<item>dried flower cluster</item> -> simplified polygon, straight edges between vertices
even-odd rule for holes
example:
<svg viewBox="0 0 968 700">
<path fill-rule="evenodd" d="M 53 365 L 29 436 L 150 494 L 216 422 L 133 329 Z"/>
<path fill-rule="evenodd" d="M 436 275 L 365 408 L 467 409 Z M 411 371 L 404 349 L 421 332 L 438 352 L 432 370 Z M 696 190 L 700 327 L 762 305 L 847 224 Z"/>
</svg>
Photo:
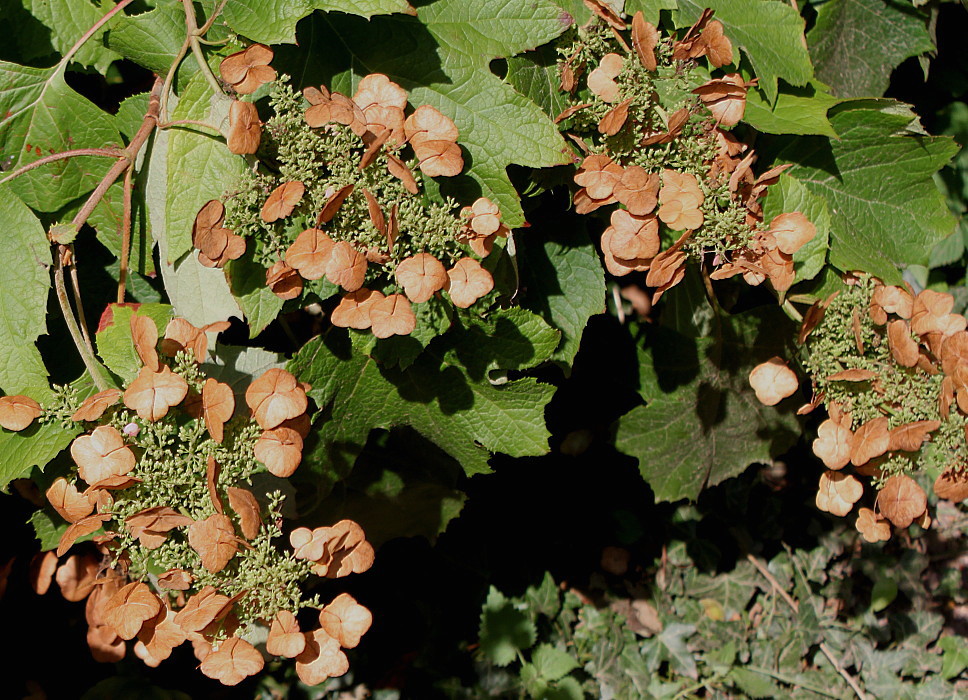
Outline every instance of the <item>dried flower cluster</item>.
<svg viewBox="0 0 968 700">
<path fill-rule="evenodd" d="M 411 334 L 420 319 L 413 307 L 445 292 L 456 307 L 467 308 L 494 289 L 493 277 L 478 261 L 492 252 L 496 238 L 509 234 L 497 206 L 485 197 L 462 209 L 454 200 L 425 192 L 427 178 L 456 176 L 465 168 L 454 122 L 431 105 L 421 105 L 408 114 L 408 92 L 382 74 L 364 76 L 352 97 L 329 91 L 325 86 L 305 88 L 301 98 L 280 81 L 271 87 L 272 116 L 263 126 L 254 103 L 235 102 L 230 113 L 229 148 L 236 153 L 259 154 L 260 166 L 220 201 L 210 201 L 197 213 L 192 241 L 204 265 L 222 267 L 234 260 L 253 261 L 266 268 L 266 285 L 281 299 L 323 300 L 342 290 L 343 297 L 331 316 L 333 325 L 371 331 L 377 338 Z M 242 94 L 275 77 L 269 48 L 255 45 L 222 61 L 222 78 Z"/>
<path fill-rule="evenodd" d="M 720 24 L 708 9 L 681 39 L 665 37 L 637 11 L 629 28 L 602 1 L 585 0 L 599 14 L 600 21 L 578 29 L 560 49 L 561 88 L 572 102 L 556 119 L 584 155 L 573 181 L 579 188 L 573 199 L 577 213 L 590 213 L 604 206 L 618 204 L 600 242 L 606 269 L 615 276 L 647 271 L 646 284 L 655 289 L 653 301 L 681 280 L 688 259 L 707 265 L 713 279 L 742 275 L 751 286 L 769 280 L 776 291 L 785 292 L 794 281 L 793 254 L 816 235 L 814 226 L 800 213 L 782 214 L 764 226 L 761 198 L 788 165 L 754 176 L 752 169 L 757 154 L 725 130 L 741 121 L 749 85 L 735 72 L 703 81 L 697 60 L 704 57 L 713 70 L 733 63 L 733 49 Z"/>
<path fill-rule="evenodd" d="M 372 622 L 369 611 L 344 592 L 326 606 L 300 588 L 313 576 L 335 578 L 368 570 L 375 554 L 358 523 L 347 520 L 313 530 L 299 527 L 290 533 L 291 548 L 280 546 L 283 498 L 273 478 L 291 476 L 302 459 L 303 440 L 309 430 L 307 387 L 284 369 L 268 369 L 238 397 L 229 385 L 204 375 L 199 365 L 208 352 L 205 332 L 182 319 L 171 320 L 162 339 L 153 319 L 135 313 L 130 324 L 133 345 L 144 366 L 125 390 L 105 390 L 82 401 L 70 418 L 88 428 L 69 448 L 76 470 L 53 481 L 45 494 L 51 506 L 69 523 L 56 550 L 38 556 L 34 586 L 43 593 L 54 577 L 68 600 L 86 600 L 89 645 L 96 660 L 117 661 L 126 655 L 126 641 L 134 640 L 134 653 L 150 666 L 156 666 L 184 642 L 191 642 L 204 674 L 230 686 L 263 669 L 263 653 L 250 642 L 257 627 L 269 628 L 265 653 L 295 659 L 298 676 L 310 685 L 347 672 L 349 663 L 342 649 L 355 647 Z M 22 397 L 0 400 L 5 425 L 21 425 L 26 414 L 39 413 Z M 302 609 L 318 609 L 319 627 L 303 630 L 295 617 Z M 97 551 L 64 556 L 80 538 L 92 535 Z"/>
<path fill-rule="evenodd" d="M 817 506 L 838 516 L 846 516 L 863 497 L 865 476 L 878 492 L 871 507 L 859 507 L 856 527 L 869 542 L 890 539 L 892 525 L 903 529 L 914 523 L 928 528 L 927 496 L 919 481 L 933 477 L 936 496 L 958 503 L 968 497 L 968 332 L 964 315 L 953 313 L 954 299 L 948 294 L 925 290 L 915 295 L 910 289 L 885 285 L 869 276 L 849 277 L 846 289 L 813 306 L 805 316 L 800 336 L 815 398 L 800 411 L 806 413 L 823 404 L 829 416 L 819 426 L 812 450 L 827 468 L 820 479 Z M 788 396 L 796 387 L 784 394 L 783 379 L 777 374 L 756 391 Z M 763 364 L 753 371 L 766 378 L 770 372 Z"/>
</svg>

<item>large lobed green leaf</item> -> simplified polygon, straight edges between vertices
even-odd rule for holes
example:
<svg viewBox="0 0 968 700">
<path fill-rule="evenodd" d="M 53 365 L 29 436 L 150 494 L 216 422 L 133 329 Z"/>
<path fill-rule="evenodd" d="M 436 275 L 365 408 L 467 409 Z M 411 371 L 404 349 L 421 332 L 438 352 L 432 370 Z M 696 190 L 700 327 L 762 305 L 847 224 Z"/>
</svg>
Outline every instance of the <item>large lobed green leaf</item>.
<svg viewBox="0 0 968 700">
<path fill-rule="evenodd" d="M 308 460 L 315 460 L 319 473 L 333 480 L 346 476 L 358 451 L 374 428 L 409 426 L 459 461 L 467 474 L 489 473 L 488 459 L 496 450 L 514 456 L 540 455 L 548 451 L 544 409 L 556 388 L 529 378 L 490 381 L 489 371 L 493 366 L 492 346 L 479 343 L 486 331 L 473 329 L 466 331 L 455 330 L 433 342 L 406 371 L 384 367 L 354 347 L 345 333 L 333 331 L 304 345 L 290 363 L 290 370 L 313 386 L 310 395 L 323 411 L 319 434 L 320 445 Z M 520 310 L 510 316 L 501 314 L 487 325 L 506 340 L 515 335 L 515 343 L 505 343 L 502 370 L 510 367 L 525 368 L 546 360 L 557 344 L 559 335 L 534 316 Z"/>
<path fill-rule="evenodd" d="M 352 94 L 358 81 L 367 73 L 384 73 L 409 91 L 412 105 L 430 104 L 454 120 L 459 129 L 459 144 L 465 148 L 466 177 L 454 178 L 455 186 L 464 190 L 467 197 L 485 195 L 500 206 L 505 222 L 513 228 L 525 223 L 519 200 L 505 170 L 511 163 L 538 168 L 566 163 L 565 144 L 551 120 L 534 104 L 488 70 L 491 59 L 510 56 L 535 48 L 559 35 L 569 26 L 570 16 L 547 0 L 519 3 L 502 0 L 478 0 L 472 4 L 458 0 L 440 0 L 420 7 L 417 18 L 400 15 L 376 17 L 369 21 L 338 13 L 325 14 L 301 28 L 300 43 L 308 48 L 302 64 L 285 68 L 293 75 L 328 82 L 334 89 Z"/>
<path fill-rule="evenodd" d="M 4 185 L 0 185 L 0 269 L 0 286 L 4 292 L 0 296 L 0 389 L 7 394 L 26 393 L 39 401 L 49 394 L 46 368 L 34 341 L 47 330 L 45 319 L 52 261 L 49 243 L 43 228 L 33 213 Z"/>
<path fill-rule="evenodd" d="M 616 444 L 621 451 L 638 458 L 640 471 L 660 502 L 696 498 L 702 489 L 739 474 L 754 462 L 767 462 L 794 444 L 799 430 L 790 406 L 766 407 L 757 400 L 747 380 L 753 366 L 783 352 L 783 343 L 795 330 L 776 308 L 768 313 L 753 313 L 721 318 L 721 336 L 694 339 L 662 327 L 646 334 L 640 357 L 640 394 L 647 404 L 635 408 L 618 421 Z"/>
<path fill-rule="evenodd" d="M 804 184 L 810 192 L 827 200 L 831 216 L 830 263 L 843 271 L 862 270 L 878 276 L 887 284 L 900 284 L 898 268 L 910 264 L 927 265 L 932 246 L 952 232 L 955 222 L 932 178 L 957 152 L 958 145 L 950 138 L 925 136 L 915 131 L 916 118 L 902 104 L 887 100 L 857 100 L 838 105 L 831 110 L 831 123 L 840 138 L 834 141 L 819 137 L 787 140 L 777 160 L 796 164 L 788 173 Z"/>
<path fill-rule="evenodd" d="M 778 93 L 778 77 L 795 86 L 805 86 L 813 76 L 813 69 L 808 52 L 803 43 L 804 21 L 790 4 L 773 0 L 678 0 L 678 26 L 688 26 L 697 20 L 705 7 L 714 10 L 716 19 L 723 24 L 725 34 L 731 41 L 735 49 L 741 49 L 748 58 L 769 102 L 775 101 Z"/>
<path fill-rule="evenodd" d="M 64 54 L 95 24 L 111 9 L 114 3 L 107 0 L 102 0 L 98 6 L 87 0 L 21 0 L 25 9 L 50 30 L 50 42 L 55 50 Z M 117 17 L 96 32 L 78 49 L 72 60 L 103 73 L 118 55 L 103 45 L 103 37 L 108 28 L 118 21 Z"/>
<path fill-rule="evenodd" d="M 819 84 L 813 83 L 799 89 L 783 85 L 775 101 L 771 104 L 765 97 L 762 90 L 755 88 L 748 91 L 743 121 L 762 132 L 774 134 L 822 135 L 836 139 L 837 135 L 827 117 L 828 110 L 841 101 L 825 91 Z"/>
<path fill-rule="evenodd" d="M 80 425 L 75 429 L 67 429 L 56 423 L 44 424 L 35 421 L 31 426 L 19 433 L 0 429 L 0 491 L 6 491 L 10 482 L 15 479 L 28 477 L 34 467 L 43 468 L 63 450 L 80 431 Z"/>
<path fill-rule="evenodd" d="M 104 148 L 121 145 L 122 140 L 111 116 L 71 89 L 64 80 L 65 63 L 44 70 L 0 61 L 0 152 L 15 155 L 8 169 L 15 169 L 50 154 L 80 148 Z M 32 170 L 12 181 L 9 187 L 32 208 L 45 212 L 56 211 L 78 197 L 94 189 L 115 161 L 105 157 L 83 156 L 53 162 Z"/>
<path fill-rule="evenodd" d="M 933 50 L 934 46 L 927 28 L 927 17 L 909 4 L 884 0 L 831 0 L 819 6 L 816 22 L 807 37 L 817 76 L 831 87 L 833 93 L 841 97 L 879 97 L 886 91 L 892 70 L 907 58 Z"/>
<path fill-rule="evenodd" d="M 297 22 L 308 15 L 315 9 L 348 13 L 368 18 L 374 15 L 395 13 L 414 14 L 414 8 L 405 0 L 287 0 L 283 2 L 276 0 L 234 0 L 225 6 L 222 17 L 229 26 L 243 36 L 262 43 L 296 43 L 295 29 Z"/>
</svg>

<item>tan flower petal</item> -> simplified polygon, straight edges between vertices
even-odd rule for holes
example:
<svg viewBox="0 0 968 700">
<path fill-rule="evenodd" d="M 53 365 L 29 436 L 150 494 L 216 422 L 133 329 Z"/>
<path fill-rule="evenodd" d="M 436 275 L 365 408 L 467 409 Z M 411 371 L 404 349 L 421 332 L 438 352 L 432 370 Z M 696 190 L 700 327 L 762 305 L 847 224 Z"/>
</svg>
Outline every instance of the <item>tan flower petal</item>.
<svg viewBox="0 0 968 700">
<path fill-rule="evenodd" d="M 464 162 L 460 146 L 454 142 L 442 140 L 423 141 L 413 146 L 415 154 L 419 162 L 419 168 L 426 175 L 430 177 L 450 177 L 458 175 L 463 170 Z"/>
<path fill-rule="evenodd" d="M 252 44 L 244 50 L 233 54 L 223 59 L 219 67 L 220 73 L 224 81 L 235 87 L 236 91 L 242 94 L 249 94 L 253 92 L 264 83 L 275 79 L 276 72 L 268 66 L 273 57 L 273 50 L 261 44 Z"/>
<path fill-rule="evenodd" d="M 637 216 L 645 216 L 651 213 L 655 208 L 660 184 L 658 174 L 649 173 L 639 166 L 631 165 L 625 168 L 620 180 L 615 186 L 613 191 L 616 199 L 627 207 L 630 214 Z"/>
<path fill-rule="evenodd" d="M 776 405 L 783 399 L 793 395 L 799 387 L 799 382 L 796 375 L 780 357 L 774 357 L 769 360 L 756 366 L 750 373 L 749 380 L 758 400 L 765 405 L 770 406 Z"/>
<path fill-rule="evenodd" d="M 851 463 L 855 466 L 860 466 L 875 458 L 884 454 L 890 448 L 890 433 L 888 427 L 888 417 L 882 416 L 861 425 L 855 432 L 851 459 Z"/>
<path fill-rule="evenodd" d="M 252 492 L 243 488 L 227 487 L 227 494 L 230 506 L 239 517 L 240 528 L 244 537 L 250 540 L 257 536 L 262 524 L 259 504 Z"/>
<path fill-rule="evenodd" d="M 264 431 L 255 444 L 253 449 L 255 458 L 263 463 L 272 474 L 279 477 L 287 477 L 292 475 L 300 463 L 302 456 L 303 441 L 298 432 L 289 428 L 277 427 L 273 429 Z"/>
<path fill-rule="evenodd" d="M 185 631 L 174 622 L 174 613 L 170 610 L 163 606 L 156 617 L 151 620 L 145 622 L 138 634 L 138 642 L 135 646 L 135 652 L 149 667 L 156 667 L 171 655 L 173 649 L 185 642 L 187 638 Z"/>
<path fill-rule="evenodd" d="M 816 234 L 816 227 L 801 212 L 794 212 L 781 214 L 773 218 L 770 224 L 770 232 L 776 241 L 778 248 L 783 252 L 791 255 L 798 251 L 801 247 L 814 238 Z"/>
<path fill-rule="evenodd" d="M 93 494 L 83 494 L 79 492 L 74 484 L 70 483 L 63 477 L 59 477 L 52 484 L 46 492 L 46 496 L 52 507 L 69 523 L 75 522 L 87 516 L 94 510 L 95 498 Z"/>
<path fill-rule="evenodd" d="M 968 472 L 962 469 L 947 468 L 943 473 L 939 475 L 934 484 L 934 490 L 936 495 L 941 498 L 957 504 L 968 498 Z"/>
<path fill-rule="evenodd" d="M 633 47 L 643 67 L 650 71 L 656 71 L 657 65 L 654 50 L 658 42 L 659 36 L 657 28 L 645 20 L 641 10 L 635 13 L 632 22 L 632 39 Z"/>
<path fill-rule="evenodd" d="M 122 392 L 117 389 L 107 389 L 87 398 L 70 418 L 75 421 L 95 421 L 99 420 L 107 408 L 115 404 L 121 398 Z"/>
<path fill-rule="evenodd" d="M 162 607 L 160 600 L 144 583 L 137 581 L 126 585 L 119 590 L 106 602 L 102 611 L 104 623 L 114 629 L 117 635 L 123 639 L 128 640 L 133 639 L 140 630 L 145 621 L 152 619 L 158 614 Z"/>
<path fill-rule="evenodd" d="M 158 576 L 158 587 L 166 589 L 183 591 L 189 589 L 194 579 L 190 573 L 182 569 L 173 568 Z"/>
<path fill-rule="evenodd" d="M 407 102 L 407 92 L 399 85 L 392 81 L 384 74 L 374 73 L 362 78 L 353 97 L 354 102 L 364 111 L 372 105 L 392 106 L 402 110 L 406 108 Z"/>
<path fill-rule="evenodd" d="M 147 366 L 141 369 L 138 376 L 124 392 L 124 404 L 129 408 L 136 411 L 141 418 L 151 421 L 155 421 L 166 415 L 170 407 L 176 406 L 186 397 L 188 390 L 187 382 L 179 375 L 175 374 L 165 365 L 161 365 L 161 372 L 153 372 Z"/>
<path fill-rule="evenodd" d="M 869 370 L 855 368 L 840 371 L 828 376 L 826 381 L 839 381 L 860 382 L 869 381 L 877 376 L 873 371 Z"/>
<path fill-rule="evenodd" d="M 456 126 L 452 120 L 435 108 L 429 105 L 419 106 L 405 121 L 405 134 L 412 147 L 430 141 L 443 141 L 456 142 L 459 134 Z"/>
<path fill-rule="evenodd" d="M 858 511 L 858 516 L 855 526 L 867 542 L 873 543 L 890 540 L 891 535 L 891 530 L 890 526 L 886 520 L 878 516 L 873 510 L 866 508 L 860 508 Z"/>
<path fill-rule="evenodd" d="M 721 126 L 735 126 L 742 118 L 745 110 L 746 96 L 746 84 L 741 75 L 734 73 L 709 81 L 693 91 L 704 102 Z"/>
<path fill-rule="evenodd" d="M 118 636 L 112 628 L 106 625 L 90 625 L 85 636 L 94 660 L 101 663 L 116 663 L 124 658 L 126 651 L 125 641 Z"/>
<path fill-rule="evenodd" d="M 285 300 L 294 299 L 302 293 L 303 285 L 302 277 L 283 260 L 279 260 L 266 271 L 266 284 L 275 295 Z"/>
<path fill-rule="evenodd" d="M 818 427 L 818 437 L 813 442 L 812 447 L 814 454 L 822 460 L 826 467 L 833 470 L 840 470 L 849 463 L 851 453 L 853 449 L 854 436 L 850 429 L 828 418 Z"/>
<path fill-rule="evenodd" d="M 620 86 L 613 79 L 618 76 L 622 69 L 624 61 L 621 55 L 614 53 L 609 53 L 602 57 L 600 64 L 588 74 L 587 85 L 592 92 L 605 102 L 612 103 L 618 101 L 620 93 Z"/>
<path fill-rule="evenodd" d="M 211 586 L 206 586 L 189 598 L 186 604 L 176 615 L 174 620 L 186 633 L 197 632 L 203 629 L 216 620 L 226 615 L 231 604 L 231 599 L 223 595 L 218 594 L 216 589 Z"/>
<path fill-rule="evenodd" d="M 236 154 L 253 154 L 257 152 L 261 141 L 261 122 L 255 104 L 236 100 L 232 102 L 229 112 L 229 131 L 227 139 L 227 145 L 230 152 Z"/>
<path fill-rule="evenodd" d="M 597 128 L 600 133 L 607 136 L 612 136 L 618 133 L 625 124 L 628 118 L 628 114 L 632 99 L 630 98 L 617 104 L 607 113 L 602 118 L 599 122 Z"/>
<path fill-rule="evenodd" d="M 398 283 L 402 285 L 407 296 L 413 303 L 421 303 L 430 299 L 436 292 L 444 287 L 448 279 L 446 270 L 442 263 L 433 256 L 427 253 L 420 253 L 405 259 L 398 265 L 395 273 Z"/>
<path fill-rule="evenodd" d="M 273 368 L 268 370 L 249 386 L 246 392 L 246 403 L 252 411 L 253 417 L 265 431 L 274 428 L 286 420 L 298 417 L 306 411 L 308 403 L 305 391 L 293 375 L 283 369 Z"/>
<path fill-rule="evenodd" d="M 489 293 L 493 289 L 494 283 L 492 275 L 472 258 L 466 257 L 460 259 L 451 269 L 447 271 L 448 281 L 446 288 L 454 305 L 460 308 L 467 308 L 474 304 L 477 300 Z"/>
<path fill-rule="evenodd" d="M 348 327 L 360 330 L 368 329 L 371 325 L 369 314 L 370 310 L 375 303 L 384 299 L 384 295 L 378 291 L 362 288 L 356 291 L 344 295 L 340 302 L 333 311 L 330 318 L 332 325 L 339 327 Z"/>
<path fill-rule="evenodd" d="M 841 517 L 847 515 L 863 493 L 863 487 L 860 481 L 851 475 L 838 471 L 825 471 L 820 478 L 819 489 L 816 498 L 816 504 L 819 509 Z"/>
<path fill-rule="evenodd" d="M 927 503 L 926 494 L 914 480 L 905 475 L 896 475 L 887 479 L 885 486 L 878 492 L 877 501 L 880 512 L 896 526 L 902 528 L 907 527 L 924 513 Z"/>
<path fill-rule="evenodd" d="M 231 387 L 212 378 L 207 378 L 203 385 L 202 392 L 203 415 L 206 428 L 214 440 L 219 443 L 223 441 L 224 434 L 223 429 L 224 424 L 230 420 L 235 410 L 235 397 Z"/>
<path fill-rule="evenodd" d="M 41 413 L 41 407 L 36 401 L 25 395 L 16 395 L 0 397 L 0 426 L 8 430 L 21 431 L 30 425 Z"/>
<path fill-rule="evenodd" d="M 920 449 L 924 442 L 928 440 L 932 432 L 938 429 L 941 425 L 941 421 L 923 420 L 896 427 L 890 431 L 890 437 L 889 450 L 915 451 Z"/>
<path fill-rule="evenodd" d="M 412 173 L 405 163 L 397 157 L 388 153 L 388 170 L 390 174 L 401 181 L 406 189 L 413 194 L 419 193 L 419 187 Z"/>
<path fill-rule="evenodd" d="M 409 335 L 416 326 L 416 317 L 407 298 L 399 294 L 391 294 L 382 299 L 375 301 L 369 308 L 369 315 L 371 331 L 378 338 L 385 338 L 395 335 Z"/>
<path fill-rule="evenodd" d="M 311 228 L 301 232 L 294 242 L 285 253 L 285 262 L 307 280 L 315 280 L 323 277 L 334 245 L 333 240 L 318 228 Z"/>
<path fill-rule="evenodd" d="M 874 291 L 871 300 L 882 308 L 888 313 L 892 313 L 904 319 L 908 319 L 912 318 L 914 299 L 906 290 L 893 286 L 879 286 Z"/>
<path fill-rule="evenodd" d="M 83 435 L 75 439 L 71 446 L 71 454 L 78 467 L 79 476 L 89 484 L 94 484 L 110 476 L 123 476 L 134 468 L 136 461 L 134 453 L 125 445 L 124 438 L 118 430 L 111 426 L 99 426 L 89 435 Z"/>
<path fill-rule="evenodd" d="M 44 595 L 48 590 L 58 565 L 58 556 L 53 550 L 43 552 L 39 552 L 32 557 L 30 564 L 29 576 L 31 587 L 37 595 Z"/>
<path fill-rule="evenodd" d="M 317 225 L 330 222 L 337 213 L 346 199 L 355 190 L 355 184 L 350 184 L 342 187 L 334 192 L 327 200 L 317 218 Z"/>
<path fill-rule="evenodd" d="M 328 678 L 343 676 L 349 669 L 349 663 L 347 658 L 340 648 L 338 641 L 327 634 L 324 630 L 320 629 L 313 632 L 305 634 L 306 642 L 303 652 L 297 655 L 295 664 L 297 675 L 304 683 L 311 686 L 320 684 Z"/>
<path fill-rule="evenodd" d="M 700 41 L 704 44 L 706 54 L 713 67 L 718 68 L 733 62 L 733 55 L 731 42 L 723 33 L 723 25 L 718 21 L 714 20 L 707 23 L 702 33 Z"/>
<path fill-rule="evenodd" d="M 617 209 L 611 215 L 611 228 L 613 232 L 609 244 L 610 251 L 614 256 L 623 260 L 651 259 L 658 254 L 660 245 L 658 230 L 658 222 L 655 216 L 636 217 L 625 210 Z"/>
<path fill-rule="evenodd" d="M 194 522 L 188 529 L 188 540 L 190 545 L 201 557 L 202 565 L 212 573 L 216 573 L 222 570 L 234 556 L 238 548 L 233 525 L 231 521 L 227 516 L 216 513 L 203 520 Z"/>
<path fill-rule="evenodd" d="M 262 655 L 248 642 L 238 637 L 232 636 L 220 643 L 218 647 L 206 656 L 199 668 L 204 675 L 217 680 L 224 685 L 232 686 L 236 685 L 246 678 L 258 673 L 263 669 L 264 663 Z"/>
<path fill-rule="evenodd" d="M 90 554 L 83 555 L 71 555 L 57 570 L 55 578 L 65 599 L 72 602 L 77 602 L 86 598 L 94 588 L 100 564 L 99 560 Z"/>
<path fill-rule="evenodd" d="M 349 292 L 357 291 L 364 283 L 367 267 L 367 261 L 365 255 L 356 249 L 348 241 L 338 241 L 332 248 L 331 255 L 326 267 L 326 277 L 332 283 L 341 287 Z"/>
<path fill-rule="evenodd" d="M 275 188 L 261 209 L 261 217 L 263 221 L 270 223 L 289 216 L 302 199 L 305 189 L 304 183 L 298 181 L 288 181 Z"/>
<path fill-rule="evenodd" d="M 330 636 L 337 640 L 342 648 L 355 648 L 372 623 L 372 614 L 366 607 L 361 605 L 348 593 L 341 593 L 330 604 L 321 609 L 319 618 L 322 629 Z"/>
<path fill-rule="evenodd" d="M 298 622 L 292 612 L 285 610 L 280 610 L 273 618 L 266 643 L 266 651 L 270 654 L 287 658 L 294 658 L 303 652 L 306 646 L 306 638 L 300 630 Z"/>
</svg>

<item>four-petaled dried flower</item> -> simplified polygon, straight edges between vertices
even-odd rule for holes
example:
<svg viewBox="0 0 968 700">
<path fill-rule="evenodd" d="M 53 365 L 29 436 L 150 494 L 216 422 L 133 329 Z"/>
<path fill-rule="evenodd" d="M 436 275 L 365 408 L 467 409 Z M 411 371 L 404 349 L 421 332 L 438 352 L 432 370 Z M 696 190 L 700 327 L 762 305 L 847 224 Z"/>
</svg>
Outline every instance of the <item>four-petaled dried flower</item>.
<svg viewBox="0 0 968 700">
<path fill-rule="evenodd" d="M 770 406 L 776 405 L 783 399 L 793 395 L 799 387 L 799 381 L 796 375 L 780 357 L 774 357 L 769 360 L 756 366 L 750 373 L 749 380 L 758 400 L 765 405 Z"/>
<path fill-rule="evenodd" d="M 286 420 L 297 417 L 305 412 L 308 404 L 305 391 L 293 375 L 283 369 L 271 368 L 250 384 L 246 392 L 246 403 L 252 411 L 253 417 L 265 431 L 276 427 Z"/>
<path fill-rule="evenodd" d="M 224 59 L 220 64 L 220 73 L 223 79 L 235 89 L 239 94 L 250 94 L 263 84 L 276 79 L 276 71 L 268 65 L 273 57 L 273 50 L 261 44 L 252 44 L 244 50 L 231 55 Z"/>
<path fill-rule="evenodd" d="M 41 413 L 41 407 L 36 401 L 25 395 L 16 395 L 0 397 L 0 426 L 8 430 L 21 431 L 28 427 Z"/>
</svg>

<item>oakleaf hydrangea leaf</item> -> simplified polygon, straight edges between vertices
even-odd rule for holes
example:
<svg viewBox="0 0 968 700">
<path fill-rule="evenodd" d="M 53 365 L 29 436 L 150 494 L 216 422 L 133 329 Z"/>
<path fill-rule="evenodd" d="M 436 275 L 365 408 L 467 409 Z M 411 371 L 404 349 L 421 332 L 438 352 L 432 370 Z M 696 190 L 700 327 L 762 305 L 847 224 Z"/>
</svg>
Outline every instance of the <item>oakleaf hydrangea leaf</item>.
<svg viewBox="0 0 968 700">
<path fill-rule="evenodd" d="M 892 70 L 907 58 L 933 50 L 934 46 L 927 28 L 927 17 L 910 5 L 879 0 L 832 0 L 818 6 L 816 23 L 807 36 L 808 42 L 818 77 L 830 86 L 834 94 L 843 97 L 879 97 L 886 91 Z"/>
<path fill-rule="evenodd" d="M 99 3 L 100 7 L 88 0 L 21 0 L 25 9 L 27 10 L 50 30 L 50 41 L 55 50 L 63 54 L 112 8 L 113 3 L 103 2 Z M 71 59 L 87 67 L 92 67 L 103 73 L 111 62 L 120 57 L 102 44 L 105 32 L 120 19 L 115 17 L 91 36 Z"/>
<path fill-rule="evenodd" d="M 804 184 L 814 194 L 826 198 L 831 214 L 830 263 L 843 271 L 862 270 L 877 276 L 887 284 L 901 283 L 898 266 L 927 264 L 932 246 L 952 232 L 955 222 L 932 178 L 959 149 L 951 138 L 915 134 L 911 113 L 890 100 L 860 101 L 839 104 L 830 111 L 831 124 L 841 137 L 835 141 L 819 137 L 790 140 L 780 153 L 777 162 L 792 162 L 796 166 L 787 172 Z"/>
<path fill-rule="evenodd" d="M 518 197 L 505 171 L 511 163 L 538 168 L 566 163 L 565 144 L 551 120 L 534 104 L 488 70 L 490 59 L 510 56 L 546 43 L 569 27 L 571 16 L 546 0 L 514 4 L 501 0 L 479 0 L 471 4 L 457 0 L 442 0 L 420 7 L 417 18 L 400 15 L 375 17 L 370 21 L 334 12 L 311 24 L 312 34 L 299 39 L 303 45 L 316 47 L 314 73 L 337 91 L 352 94 L 358 81 L 367 73 L 383 73 L 409 91 L 411 105 L 431 104 L 453 120 L 460 131 L 459 144 L 466 149 L 467 177 L 454 178 L 468 193 L 468 201 L 481 194 L 500 205 L 504 222 L 512 228 L 522 225 L 524 218 Z"/>
<path fill-rule="evenodd" d="M 765 97 L 761 89 L 750 89 L 747 93 L 747 100 L 743 120 L 758 130 L 766 133 L 777 134 L 822 135 L 833 138 L 837 136 L 827 117 L 828 110 L 841 101 L 827 92 L 818 84 L 812 83 L 799 89 L 783 84 L 775 102 L 771 104 Z"/>
<path fill-rule="evenodd" d="M 693 339 L 662 328 L 646 335 L 640 359 L 640 394 L 647 404 L 635 408 L 619 420 L 616 441 L 618 449 L 638 459 L 640 472 L 655 493 L 657 501 L 674 501 L 684 498 L 695 499 L 702 489 L 742 473 L 753 462 L 768 462 L 793 444 L 799 432 L 791 407 L 766 407 L 757 400 L 747 380 L 752 367 L 772 356 L 785 354 L 781 344 L 795 332 L 789 321 L 775 309 L 768 314 L 746 314 L 722 319 L 722 336 Z"/>
<path fill-rule="evenodd" d="M 15 169 L 50 154 L 78 148 L 104 148 L 121 145 L 122 141 L 111 116 L 70 88 L 64 80 L 65 63 L 44 70 L 0 61 L 0 153 L 13 155 L 14 161 L 4 164 L 4 169 Z M 56 211 L 74 199 L 93 190 L 114 163 L 110 157 L 83 156 L 49 163 L 12 180 L 10 187 L 29 206 L 40 211 Z"/>
<path fill-rule="evenodd" d="M 797 10 L 789 4 L 772 0 L 678 0 L 678 26 L 688 26 L 697 20 L 706 7 L 715 11 L 714 17 L 723 24 L 725 34 L 749 59 L 769 102 L 776 100 L 778 92 L 777 78 L 781 78 L 793 86 L 804 86 L 813 76 L 813 70 L 807 50 L 803 43 L 804 22 Z"/>
</svg>

